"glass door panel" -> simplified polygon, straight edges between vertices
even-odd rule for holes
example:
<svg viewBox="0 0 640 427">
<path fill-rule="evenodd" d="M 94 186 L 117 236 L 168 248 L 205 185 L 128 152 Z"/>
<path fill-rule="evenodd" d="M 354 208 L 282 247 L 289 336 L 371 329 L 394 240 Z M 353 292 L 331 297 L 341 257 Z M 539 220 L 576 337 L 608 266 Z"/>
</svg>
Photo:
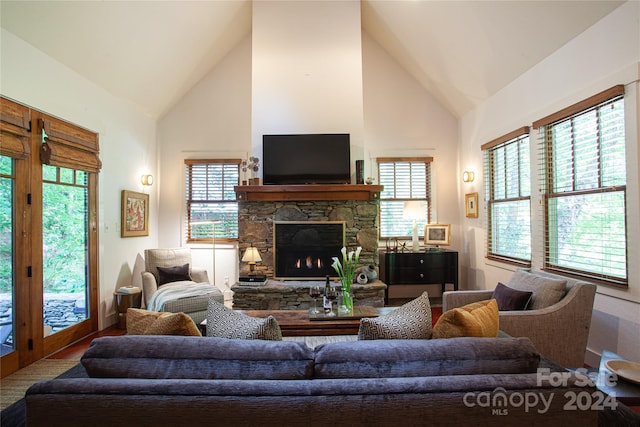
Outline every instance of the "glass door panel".
<svg viewBox="0 0 640 427">
<path fill-rule="evenodd" d="M 15 350 L 15 344 L 13 334 L 15 317 L 14 312 L 14 267 L 13 258 L 14 254 L 13 235 L 14 222 L 13 217 L 13 191 L 15 179 L 12 157 L 0 156 L 0 357 Z"/>
<path fill-rule="evenodd" d="M 86 172 L 46 165 L 43 165 L 43 293 L 44 338 L 89 318 L 89 227 L 89 197 L 88 176 Z"/>
</svg>

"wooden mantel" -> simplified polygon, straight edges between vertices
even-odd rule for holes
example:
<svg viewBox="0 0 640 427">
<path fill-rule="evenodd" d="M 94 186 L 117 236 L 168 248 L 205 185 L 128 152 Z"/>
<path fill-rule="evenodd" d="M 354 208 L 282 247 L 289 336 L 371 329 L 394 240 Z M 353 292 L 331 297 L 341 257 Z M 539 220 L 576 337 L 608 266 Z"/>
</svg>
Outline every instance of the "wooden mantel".
<svg viewBox="0 0 640 427">
<path fill-rule="evenodd" d="M 379 185 L 343 184 L 336 184 L 322 185 L 318 184 L 316 185 L 260 185 L 238 186 L 234 187 L 238 201 L 295 201 L 328 200 L 378 200 L 383 187 Z"/>
</svg>

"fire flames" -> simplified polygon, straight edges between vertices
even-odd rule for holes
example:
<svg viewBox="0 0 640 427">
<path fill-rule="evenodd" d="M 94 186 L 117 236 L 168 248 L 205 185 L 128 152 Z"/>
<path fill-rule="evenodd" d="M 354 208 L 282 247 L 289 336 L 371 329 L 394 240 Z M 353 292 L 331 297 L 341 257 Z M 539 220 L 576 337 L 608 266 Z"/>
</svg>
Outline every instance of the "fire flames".
<svg viewBox="0 0 640 427">
<path fill-rule="evenodd" d="M 310 270 L 315 268 L 318 269 L 322 269 L 324 265 L 321 259 L 319 258 L 314 258 L 310 256 L 307 256 L 304 260 L 304 262 L 302 258 L 298 258 L 296 261 L 295 265 L 296 269 L 300 269 L 304 266 L 306 268 Z"/>
</svg>

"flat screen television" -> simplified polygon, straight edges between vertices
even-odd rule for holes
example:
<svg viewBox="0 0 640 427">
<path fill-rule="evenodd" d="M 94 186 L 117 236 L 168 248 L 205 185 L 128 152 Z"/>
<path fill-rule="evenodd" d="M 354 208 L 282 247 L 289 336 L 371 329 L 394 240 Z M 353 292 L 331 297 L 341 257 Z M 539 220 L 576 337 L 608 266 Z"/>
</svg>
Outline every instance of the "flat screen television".
<svg viewBox="0 0 640 427">
<path fill-rule="evenodd" d="M 292 134 L 290 135 L 263 135 L 263 183 L 275 185 L 310 184 L 349 184 L 351 179 L 350 166 L 350 134 Z"/>
</svg>

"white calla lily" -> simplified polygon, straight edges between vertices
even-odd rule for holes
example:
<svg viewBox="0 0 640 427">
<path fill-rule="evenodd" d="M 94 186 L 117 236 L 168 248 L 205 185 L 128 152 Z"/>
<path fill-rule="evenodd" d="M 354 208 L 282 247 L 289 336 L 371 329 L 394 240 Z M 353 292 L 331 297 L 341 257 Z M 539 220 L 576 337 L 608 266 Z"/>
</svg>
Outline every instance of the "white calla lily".
<svg viewBox="0 0 640 427">
<path fill-rule="evenodd" d="M 351 285 L 353 282 L 360 254 L 363 248 L 359 246 L 355 251 L 350 251 L 348 254 L 346 247 L 341 248 L 342 258 L 342 264 L 338 257 L 332 257 L 333 262 L 332 267 L 338 274 L 341 280 L 343 292 L 350 294 L 351 290 Z"/>
</svg>

